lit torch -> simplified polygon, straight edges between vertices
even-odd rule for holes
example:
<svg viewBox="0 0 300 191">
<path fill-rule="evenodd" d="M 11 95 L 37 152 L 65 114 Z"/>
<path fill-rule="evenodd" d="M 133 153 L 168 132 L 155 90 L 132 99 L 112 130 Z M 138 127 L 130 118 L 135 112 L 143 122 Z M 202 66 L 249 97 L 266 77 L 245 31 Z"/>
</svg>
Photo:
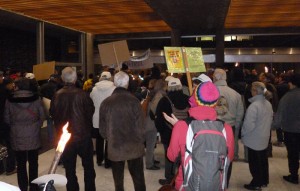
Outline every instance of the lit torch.
<svg viewBox="0 0 300 191">
<path fill-rule="evenodd" d="M 54 158 L 49 171 L 48 174 L 54 174 L 56 170 L 60 159 L 66 144 L 69 140 L 71 136 L 67 129 L 69 123 L 67 122 L 63 127 L 62 129 L 63 131 L 60 139 L 57 146 Z"/>
</svg>

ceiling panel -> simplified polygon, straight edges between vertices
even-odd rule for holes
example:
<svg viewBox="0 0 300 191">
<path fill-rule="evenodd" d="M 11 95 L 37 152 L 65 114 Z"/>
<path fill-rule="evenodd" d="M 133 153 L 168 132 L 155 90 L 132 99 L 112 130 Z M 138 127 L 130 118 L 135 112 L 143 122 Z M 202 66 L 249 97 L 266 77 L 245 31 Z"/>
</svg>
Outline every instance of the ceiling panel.
<svg viewBox="0 0 300 191">
<path fill-rule="evenodd" d="M 142 0 L 108 0 L 110 1 L 102 0 L 70 0 L 66 1 L 56 0 L 41 0 L 37 1 L 33 0 L 2 0 L 0 4 L 0 8 L 28 16 L 54 24 L 77 30 L 94 34 L 112 34 L 116 33 L 147 32 L 155 32 L 170 31 L 170 27 Z"/>
<path fill-rule="evenodd" d="M 237 0 L 135 0 L 38 0 L 0 0 L 0 9 L 7 10 L 13 12 L 60 26 L 73 29 L 77 31 L 91 33 L 100 36 L 115 35 L 123 36 L 129 34 L 150 34 L 158 32 L 162 34 L 170 34 L 171 28 L 180 31 L 182 35 L 215 35 L 217 31 L 221 30 L 224 25 L 227 35 L 235 31 L 247 34 L 255 33 L 255 28 L 260 34 L 269 33 L 273 33 L 282 29 L 296 33 L 300 33 L 300 0 Z M 11 22 L 12 19 L 7 19 L 1 16 L 2 14 L 0 10 L 0 26 L 13 25 L 24 26 L 28 26 L 24 20 L 24 24 L 17 23 L 21 20 L 16 18 L 16 22 Z"/>
<path fill-rule="evenodd" d="M 246 30 L 250 28 L 254 28 L 285 27 L 300 27 L 300 0 L 290 0 L 286 1 L 280 0 L 259 0 L 255 1 L 249 0 L 231 0 L 231 2 L 225 24 L 225 29 L 236 28 L 243 28 Z"/>
</svg>

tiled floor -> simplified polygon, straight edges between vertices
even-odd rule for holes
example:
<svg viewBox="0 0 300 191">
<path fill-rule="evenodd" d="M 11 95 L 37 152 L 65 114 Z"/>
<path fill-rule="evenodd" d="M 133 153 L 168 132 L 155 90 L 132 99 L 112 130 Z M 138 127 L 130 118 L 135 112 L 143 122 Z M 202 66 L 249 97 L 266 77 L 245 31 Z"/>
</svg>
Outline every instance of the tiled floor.
<svg viewBox="0 0 300 191">
<path fill-rule="evenodd" d="M 264 190 L 273 191 L 300 191 L 300 185 L 294 185 L 283 181 L 282 176 L 288 174 L 287 160 L 286 155 L 286 147 L 273 147 L 273 158 L 269 158 L 270 174 L 270 183 L 267 188 L 262 189 Z M 240 191 L 244 190 L 243 185 L 247 183 L 251 180 L 251 176 L 249 172 L 248 164 L 244 162 L 234 162 L 233 169 L 229 190 L 232 191 Z M 98 191 L 114 191 L 114 187 L 111 170 L 110 169 L 106 169 L 102 166 L 98 167 L 95 162 L 96 178 L 96 186 Z M 145 176 L 147 188 L 148 191 L 157 191 L 160 186 L 158 183 L 158 179 L 163 178 L 164 170 L 163 164 L 161 164 L 161 170 L 155 171 L 145 170 Z M 54 150 L 52 149 L 40 155 L 39 160 L 39 175 L 43 175 L 47 173 L 50 167 L 51 162 L 54 156 Z M 83 175 L 83 170 L 81 164 L 80 158 L 78 158 L 77 167 L 77 171 L 78 179 L 80 184 L 81 190 L 84 190 Z M 132 181 L 127 169 L 125 168 L 125 185 L 126 191 L 134 191 Z M 16 174 L 10 176 L 0 175 L 0 179 L 1 181 L 15 185 L 17 185 L 17 179 Z M 155 150 L 157 159 L 163 163 L 163 149 L 161 144 L 158 144 L 156 151 Z M 64 170 L 60 165 L 55 173 L 64 174 Z M 240 142 L 240 157 L 243 158 L 243 147 Z M 57 189 L 57 191 L 62 191 L 67 190 L 63 187 Z"/>
</svg>

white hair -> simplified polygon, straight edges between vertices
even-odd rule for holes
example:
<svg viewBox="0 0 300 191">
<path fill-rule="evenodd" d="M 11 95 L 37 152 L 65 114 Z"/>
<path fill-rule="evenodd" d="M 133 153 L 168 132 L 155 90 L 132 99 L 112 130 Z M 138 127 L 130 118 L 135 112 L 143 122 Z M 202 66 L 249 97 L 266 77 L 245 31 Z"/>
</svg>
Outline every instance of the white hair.
<svg viewBox="0 0 300 191">
<path fill-rule="evenodd" d="M 114 85 L 117 87 L 122 87 L 127 89 L 129 84 L 129 78 L 128 74 L 122 71 L 121 71 L 117 73 L 116 73 L 114 77 Z"/>
<path fill-rule="evenodd" d="M 67 83 L 75 83 L 77 79 L 77 75 L 75 70 L 73 68 L 69 67 L 65 67 L 62 71 L 61 77 L 64 82 Z"/>
</svg>

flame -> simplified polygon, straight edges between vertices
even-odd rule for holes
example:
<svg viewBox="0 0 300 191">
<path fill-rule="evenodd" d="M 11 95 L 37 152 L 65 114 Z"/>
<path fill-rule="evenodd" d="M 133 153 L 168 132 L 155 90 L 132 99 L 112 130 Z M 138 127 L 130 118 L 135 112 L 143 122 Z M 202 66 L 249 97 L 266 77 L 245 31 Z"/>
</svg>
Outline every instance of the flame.
<svg viewBox="0 0 300 191">
<path fill-rule="evenodd" d="M 69 140 L 71 136 L 72 135 L 68 132 L 67 128 L 69 124 L 68 121 L 63 127 L 63 129 L 62 127 L 63 132 L 57 146 L 56 151 L 60 152 L 62 153 L 64 149 L 66 144 Z"/>
</svg>

